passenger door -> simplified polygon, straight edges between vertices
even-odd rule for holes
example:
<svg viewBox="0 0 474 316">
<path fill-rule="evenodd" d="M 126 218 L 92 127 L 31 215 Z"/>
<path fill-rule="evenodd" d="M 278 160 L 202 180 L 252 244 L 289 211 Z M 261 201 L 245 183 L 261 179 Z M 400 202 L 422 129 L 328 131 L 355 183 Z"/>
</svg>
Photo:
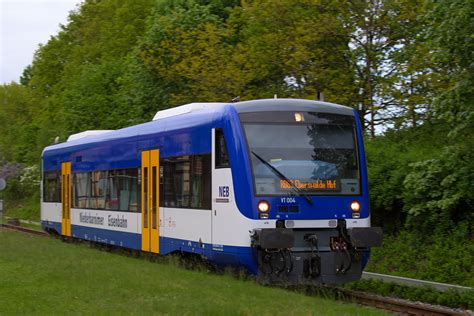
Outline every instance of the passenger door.
<svg viewBox="0 0 474 316">
<path fill-rule="evenodd" d="M 213 250 L 222 251 L 223 245 L 234 237 L 229 232 L 233 229 L 232 224 L 233 205 L 231 189 L 232 191 L 232 179 L 227 147 L 222 129 L 214 129 L 212 135 L 213 150 L 212 169 L 212 238 Z"/>
<path fill-rule="evenodd" d="M 141 192 L 142 232 L 142 250 L 155 253 L 159 253 L 159 182 L 159 150 L 142 151 L 141 182 Z"/>
<path fill-rule="evenodd" d="M 65 162 L 61 164 L 61 193 L 62 215 L 61 230 L 61 234 L 65 236 L 71 236 L 71 215 L 70 217 L 71 209 L 71 197 L 72 193 L 71 178 L 71 162 Z"/>
</svg>

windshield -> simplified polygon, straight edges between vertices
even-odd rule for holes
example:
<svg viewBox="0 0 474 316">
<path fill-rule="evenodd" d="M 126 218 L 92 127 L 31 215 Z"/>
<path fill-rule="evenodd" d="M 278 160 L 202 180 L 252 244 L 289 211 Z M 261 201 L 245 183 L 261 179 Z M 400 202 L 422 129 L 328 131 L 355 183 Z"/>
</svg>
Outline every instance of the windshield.
<svg viewBox="0 0 474 316">
<path fill-rule="evenodd" d="M 285 120 L 277 119 L 270 122 L 255 122 L 248 113 L 241 117 L 249 148 L 256 191 L 256 195 L 287 195 L 297 191 L 305 194 L 316 195 L 327 195 L 331 194 L 352 195 L 360 193 L 359 171 L 355 138 L 355 122 L 353 117 L 344 115 L 313 113 L 299 113 L 289 112 Z M 298 122 L 293 118 L 291 123 L 292 115 L 298 115 Z M 271 120 L 271 114 L 267 119 Z M 283 115 L 280 111 L 279 116 Z"/>
</svg>

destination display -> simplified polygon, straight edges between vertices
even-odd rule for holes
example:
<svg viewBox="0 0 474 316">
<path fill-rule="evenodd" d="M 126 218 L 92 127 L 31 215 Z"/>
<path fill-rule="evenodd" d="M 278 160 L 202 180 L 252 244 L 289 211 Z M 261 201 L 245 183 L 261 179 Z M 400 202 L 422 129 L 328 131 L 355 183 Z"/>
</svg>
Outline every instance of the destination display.
<svg viewBox="0 0 474 316">
<path fill-rule="evenodd" d="M 279 189 L 292 189 L 296 187 L 297 189 L 306 190 L 330 191 L 340 191 L 340 183 L 338 179 L 312 179 L 305 181 L 298 179 L 289 179 L 289 181 L 285 180 L 279 180 Z"/>
</svg>

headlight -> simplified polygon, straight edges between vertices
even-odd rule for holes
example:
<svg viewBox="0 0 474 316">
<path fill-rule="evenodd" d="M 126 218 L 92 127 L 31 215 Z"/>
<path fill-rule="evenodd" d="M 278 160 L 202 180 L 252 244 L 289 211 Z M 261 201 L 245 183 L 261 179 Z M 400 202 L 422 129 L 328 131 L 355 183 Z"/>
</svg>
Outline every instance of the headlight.
<svg viewBox="0 0 474 316">
<path fill-rule="evenodd" d="M 360 203 L 357 201 L 353 201 L 352 203 L 351 201 L 350 207 L 353 213 L 354 212 L 359 212 L 360 210 Z"/>
<path fill-rule="evenodd" d="M 296 122 L 302 122 L 304 121 L 304 117 L 302 113 L 297 113 L 299 112 L 295 113 L 294 112 L 294 117 Z"/>
<path fill-rule="evenodd" d="M 264 200 L 263 200 L 258 203 L 258 208 L 259 212 L 264 213 L 268 212 L 270 208 L 270 206 L 269 202 L 268 202 Z"/>
</svg>

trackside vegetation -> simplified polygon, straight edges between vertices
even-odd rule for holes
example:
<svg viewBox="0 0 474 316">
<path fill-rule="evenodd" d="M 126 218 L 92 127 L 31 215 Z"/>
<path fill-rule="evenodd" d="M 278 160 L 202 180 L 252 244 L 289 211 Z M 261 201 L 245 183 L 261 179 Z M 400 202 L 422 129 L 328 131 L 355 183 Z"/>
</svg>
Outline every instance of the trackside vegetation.
<svg viewBox="0 0 474 316">
<path fill-rule="evenodd" d="M 455 308 L 459 308 L 472 310 L 474 307 L 474 290 L 470 291 L 460 291 L 456 290 L 441 292 L 433 288 L 427 287 L 413 287 L 384 282 L 377 280 L 359 280 L 359 281 L 345 285 L 345 287 L 354 290 L 366 292 L 370 292 L 387 297 L 396 297 L 414 301 L 419 301 L 444 306 Z"/>
<path fill-rule="evenodd" d="M 238 280 L 230 276 L 187 270 L 172 264 L 158 263 L 91 249 L 84 244 L 64 244 L 58 239 L 35 237 L 0 229 L 0 279 L 2 283 L 0 290 L 0 314 L 142 314 L 235 315 L 386 315 L 382 311 L 318 297 L 311 297 L 281 289 L 266 287 L 257 284 L 253 281 Z"/>
<path fill-rule="evenodd" d="M 386 237 L 384 247 L 373 251 L 367 270 L 474 287 L 474 189 L 474 14 L 474 1 L 398 0 L 351 1 L 297 0 L 274 1 L 204 0 L 86 0 L 71 13 L 67 24 L 36 51 L 32 64 L 25 69 L 19 81 L 0 86 L 0 122 L 8 122 L 0 125 L 0 177 L 7 178 L 8 186 L 0 195 L 5 201 L 6 215 L 39 221 L 40 154 L 43 148 L 58 139 L 64 142 L 70 134 L 90 129 L 115 129 L 149 121 L 157 111 L 191 102 L 229 101 L 238 96 L 243 100 L 278 97 L 315 99 L 321 93 L 327 101 L 356 108 L 364 129 L 373 225 L 383 227 Z"/>
</svg>

